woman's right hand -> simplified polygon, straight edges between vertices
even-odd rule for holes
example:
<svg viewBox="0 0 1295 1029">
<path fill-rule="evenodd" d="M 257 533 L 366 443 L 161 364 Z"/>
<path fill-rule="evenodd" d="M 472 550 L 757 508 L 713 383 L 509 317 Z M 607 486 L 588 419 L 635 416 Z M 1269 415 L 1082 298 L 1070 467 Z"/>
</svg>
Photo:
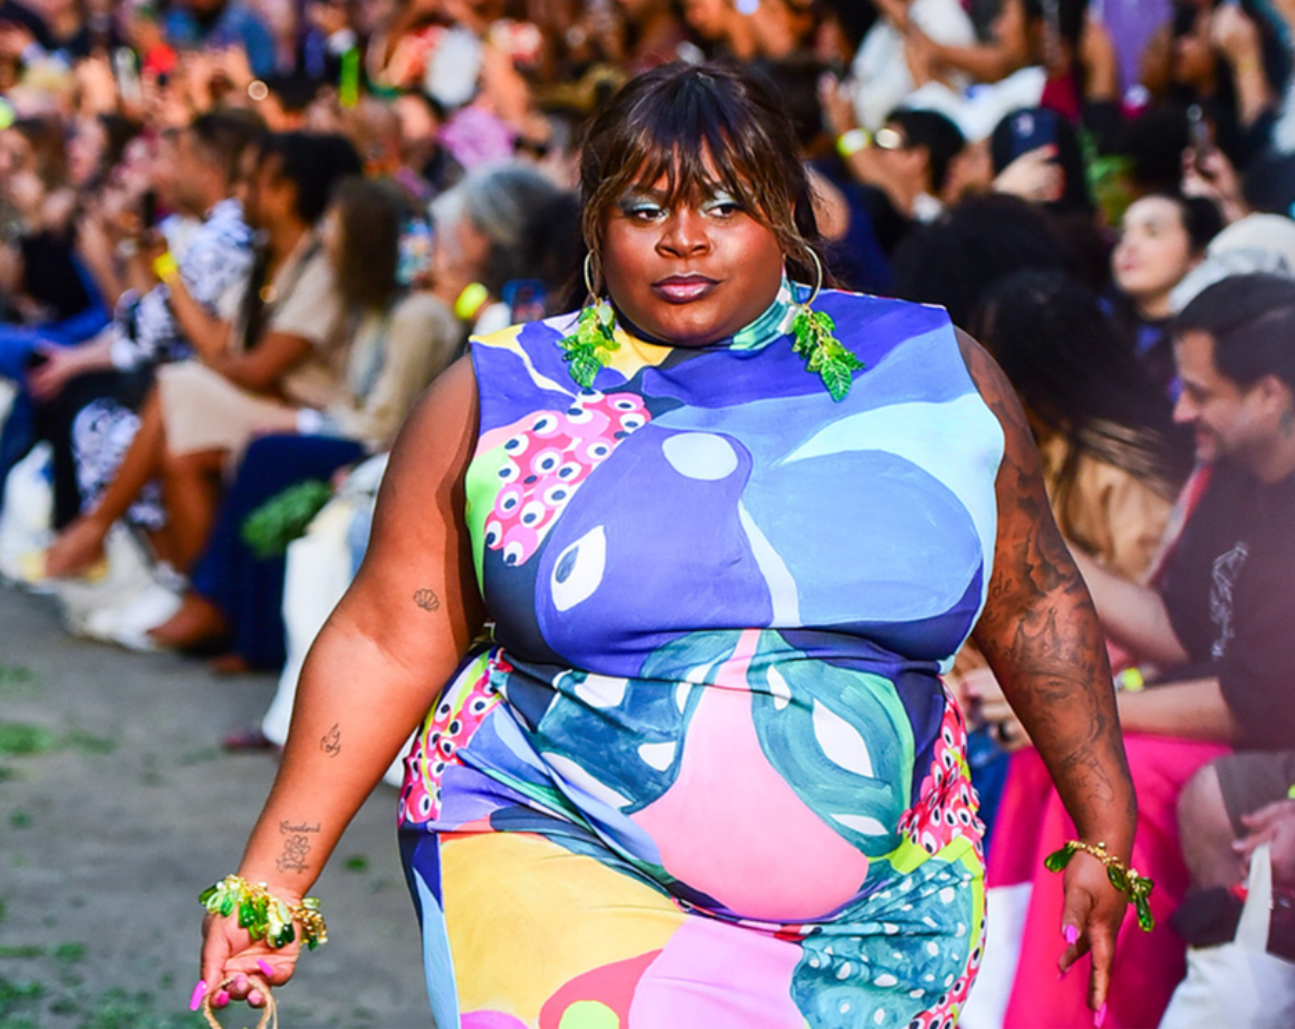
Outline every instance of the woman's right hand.
<svg viewBox="0 0 1295 1029">
<path fill-rule="evenodd" d="M 237 917 L 209 913 L 204 920 L 200 986 L 204 987 L 203 992 L 213 994 L 213 1008 L 222 1008 L 231 1001 L 245 1001 L 253 1007 L 263 1007 L 266 1002 L 264 989 L 286 984 L 293 976 L 300 949 L 298 941 L 278 949 L 272 948 L 263 940 L 253 941 L 246 930 L 239 927 Z M 195 991 L 195 997 L 200 999 L 201 994 Z"/>
</svg>

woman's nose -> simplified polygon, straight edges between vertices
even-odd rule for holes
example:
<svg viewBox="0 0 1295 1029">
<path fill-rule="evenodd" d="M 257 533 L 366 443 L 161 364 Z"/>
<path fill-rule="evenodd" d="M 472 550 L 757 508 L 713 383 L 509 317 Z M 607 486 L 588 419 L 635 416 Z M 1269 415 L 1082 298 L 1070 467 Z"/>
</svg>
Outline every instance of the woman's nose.
<svg viewBox="0 0 1295 1029">
<path fill-rule="evenodd" d="M 710 246 L 708 230 L 703 214 L 687 207 L 682 207 L 670 215 L 666 223 L 657 248 L 673 256 L 693 256 L 708 251 Z"/>
</svg>

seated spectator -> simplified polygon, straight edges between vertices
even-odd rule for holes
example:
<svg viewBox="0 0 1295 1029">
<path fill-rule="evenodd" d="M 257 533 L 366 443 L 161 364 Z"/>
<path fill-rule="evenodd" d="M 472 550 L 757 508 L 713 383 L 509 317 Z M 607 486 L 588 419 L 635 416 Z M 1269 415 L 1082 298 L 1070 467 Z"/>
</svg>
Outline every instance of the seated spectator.
<svg viewBox="0 0 1295 1029">
<path fill-rule="evenodd" d="M 1125 213 L 1120 240 L 1112 254 L 1113 281 L 1118 293 L 1115 313 L 1134 342 L 1136 355 L 1168 395 L 1178 396 L 1169 326 L 1172 313 L 1170 298 L 1175 287 L 1204 258 L 1207 246 L 1223 227 L 1222 215 L 1212 201 L 1198 197 L 1187 198 L 1153 193 L 1134 202 Z"/>
<path fill-rule="evenodd" d="M 1018 197 L 1002 194 L 967 197 L 935 222 L 912 232 L 895 255 L 894 294 L 904 299 L 946 306 L 955 325 L 968 325 L 988 289 L 1011 273 L 1027 270 L 1062 270 L 1078 273 L 1079 259 L 1046 213 Z"/>
<path fill-rule="evenodd" d="M 1119 711 L 1139 803 L 1140 826 L 1132 862 L 1158 884 L 1151 904 L 1158 920 L 1168 919 L 1190 884 L 1179 849 L 1175 809 L 1184 784 L 1231 745 L 1250 750 L 1280 750 L 1295 740 L 1295 704 L 1291 703 L 1288 678 L 1295 638 L 1288 630 L 1293 614 L 1289 584 L 1295 571 L 1295 544 L 1289 531 L 1295 502 L 1295 282 L 1268 276 L 1236 276 L 1205 289 L 1175 322 L 1175 353 L 1183 386 L 1174 417 L 1195 431 L 1196 457 L 1209 471 L 1189 484 L 1185 496 L 1185 523 L 1150 586 L 1131 583 L 1075 551 L 1109 639 L 1133 656 L 1120 680 Z M 1015 976 L 1019 988 L 1002 997 L 984 991 L 972 1004 L 999 1005 L 1005 1027 L 1081 1023 L 1086 992 L 1081 982 L 1050 984 L 1048 946 L 1061 912 L 1050 891 L 1035 888 L 1008 901 L 1024 924 Z M 1036 754 L 1030 751 L 1015 759 L 1003 804 L 1015 804 L 1011 844 L 997 847 L 987 875 L 990 887 L 1033 882 L 1043 857 L 1073 835 Z M 1156 1024 L 1183 971 L 1184 946 L 1171 934 L 1142 935 L 1127 922 L 1119 938 L 1123 970 L 1110 995 L 1108 1025 L 1131 1027 Z M 1012 949 L 990 940 L 985 971 L 993 982 L 989 962 L 1013 960 Z"/>
<path fill-rule="evenodd" d="M 873 137 L 855 127 L 849 106 L 836 91 L 823 91 L 827 116 L 851 176 L 867 188 L 867 204 L 876 236 L 884 251 L 892 256 L 913 225 L 933 221 L 944 211 L 952 178 L 949 170 L 967 142 L 958 127 L 945 116 L 934 111 L 899 109 L 891 112 L 882 128 Z"/>
<path fill-rule="evenodd" d="M 288 487 L 309 479 L 329 480 L 338 468 L 389 448 L 415 398 L 459 351 L 467 332 L 446 304 L 428 292 L 402 292 L 397 278 L 400 232 L 409 211 L 401 189 L 392 183 L 353 179 L 340 184 L 320 230 L 343 305 L 355 323 L 353 342 L 348 350 L 345 389 L 326 410 L 282 408 L 280 424 L 266 424 L 267 435 L 253 441 L 223 504 L 212 537 L 193 572 L 191 588 L 177 614 L 148 633 L 157 644 L 186 649 L 229 641 L 242 666 L 276 668 L 283 663 L 282 597 L 283 567 L 281 556 L 257 558 L 241 537 L 248 514 Z"/>
<path fill-rule="evenodd" d="M 1243 165 L 1266 147 L 1276 113 L 1275 95 L 1267 75 L 1259 25 L 1236 4 L 1200 4 L 1191 0 L 1176 0 L 1172 18 L 1148 44 L 1142 63 L 1142 83 L 1158 101 L 1173 103 L 1181 109 L 1191 106 L 1212 132 L 1213 141 L 1236 165 Z"/>
<path fill-rule="evenodd" d="M 28 382 L 37 403 L 36 433 L 53 444 L 54 528 L 67 527 L 105 488 L 138 424 L 137 410 L 151 386 L 157 365 L 184 358 L 222 334 L 241 294 L 252 262 L 252 232 L 245 221 L 242 203 L 234 196 L 240 158 L 256 131 L 256 123 L 240 116 L 213 113 L 199 116 L 176 140 L 173 170 L 164 171 L 178 210 L 202 220 L 181 249 L 174 236 L 167 243 L 179 257 L 169 282 L 158 281 L 146 240 L 153 237 L 141 219 L 134 218 L 134 232 L 118 245 L 126 256 L 128 286 L 117 300 L 112 324 L 96 338 L 77 346 L 42 345 Z M 159 519 L 152 504 L 136 512 L 145 528 L 159 528 Z"/>
<path fill-rule="evenodd" d="M 293 134 L 274 135 L 260 146 L 246 201 L 248 222 L 265 233 L 266 245 L 259 254 L 233 325 L 189 337 L 198 359 L 163 366 L 143 408 L 139 428 L 114 477 L 92 507 L 62 532 L 45 556 L 48 576 L 72 575 L 91 567 L 101 557 L 103 541 L 111 525 L 126 514 L 149 483 L 160 477 L 166 502 L 167 524 L 153 539 L 159 557 L 181 571 L 188 570 L 205 544 L 217 509 L 221 475 L 229 458 L 239 456 L 252 436 L 280 425 L 286 410 L 329 406 L 344 390 L 339 371 L 344 364 L 345 316 L 316 226 L 337 180 L 360 171 L 359 157 L 342 137 Z M 181 308 L 189 297 L 182 289 L 170 301 Z M 160 273 L 172 282 L 179 276 L 163 262 Z"/>
<path fill-rule="evenodd" d="M 165 20 L 168 43 L 180 50 L 201 48 L 222 49 L 237 46 L 245 51 L 247 60 L 253 74 L 262 77 L 272 74 L 276 68 L 275 42 L 272 33 L 257 13 L 243 0 L 181 0 L 171 6 Z"/>
<path fill-rule="evenodd" d="M 972 324 L 975 335 L 998 362 L 1019 395 L 1040 453 L 1044 481 L 1057 525 L 1073 546 L 1123 578 L 1141 583 L 1156 556 L 1175 495 L 1191 465 L 1172 422 L 1171 404 L 1129 352 L 1096 296 L 1062 271 L 1022 271 L 1007 277 L 989 290 Z M 973 749 L 973 777 L 982 800 L 981 817 L 993 832 L 994 803 L 1007 769 L 997 745 L 1013 751 L 1028 741 L 1011 736 L 1016 722 L 999 720 L 1005 703 L 979 652 L 970 643 L 959 654 L 949 683 L 985 736 Z"/>
</svg>

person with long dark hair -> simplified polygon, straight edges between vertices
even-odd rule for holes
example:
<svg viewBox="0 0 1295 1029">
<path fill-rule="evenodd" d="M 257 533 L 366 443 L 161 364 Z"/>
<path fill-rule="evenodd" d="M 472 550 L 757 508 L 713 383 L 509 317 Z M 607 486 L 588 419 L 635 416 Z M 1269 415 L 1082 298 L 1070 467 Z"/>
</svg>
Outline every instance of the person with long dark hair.
<svg viewBox="0 0 1295 1029">
<path fill-rule="evenodd" d="M 1147 884 L 1134 874 L 1119 892 L 1106 871 L 1126 868 L 1135 813 L 1104 652 L 1089 598 L 1050 516 L 1028 425 L 1001 370 L 938 309 L 824 288 L 810 190 L 788 120 L 766 88 L 745 73 L 714 65 L 665 65 L 633 80 L 588 127 L 580 168 L 590 302 L 579 312 L 486 335 L 432 387 L 393 449 L 363 566 L 307 658 L 281 771 L 237 871 L 202 894 L 209 914 L 195 1003 L 259 1002 L 294 973 L 300 942 L 318 943 L 327 929 L 308 891 L 355 811 L 416 725 L 400 802 L 402 855 L 420 919 L 429 992 L 437 1025 L 627 1024 L 774 1027 L 949 1024 L 957 1019 L 983 953 L 980 830 L 966 770 L 964 722 L 938 676 L 972 629 L 1066 795 L 1078 835 L 1052 865 L 1067 864 L 1055 952 L 1062 970 L 1092 951 L 1090 1005 L 1101 1013 L 1114 957 L 1112 941 L 1132 899 L 1144 910 Z"/>
<path fill-rule="evenodd" d="M 1096 296 L 1066 273 L 1054 272 L 1020 272 L 1000 282 L 988 293 L 972 326 L 1017 391 L 1039 448 L 1054 515 L 1067 540 L 1122 576 L 1138 581 L 1145 574 L 1158 548 L 1170 506 L 1191 467 L 1190 444 L 1172 422 L 1172 405 L 1133 354 Z"/>
</svg>

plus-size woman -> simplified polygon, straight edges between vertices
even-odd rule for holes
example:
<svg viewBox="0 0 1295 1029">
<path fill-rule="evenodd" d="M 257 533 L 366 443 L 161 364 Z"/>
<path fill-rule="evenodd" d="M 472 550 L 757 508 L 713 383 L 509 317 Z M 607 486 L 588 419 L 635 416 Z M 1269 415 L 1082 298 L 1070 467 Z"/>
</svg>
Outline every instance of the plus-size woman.
<svg viewBox="0 0 1295 1029">
<path fill-rule="evenodd" d="M 311 652 L 280 774 L 239 871 L 290 902 L 304 895 L 352 815 L 416 723 L 399 817 L 402 852 L 420 920 L 433 1015 L 446 1028 L 951 1026 L 976 973 L 984 923 L 980 831 L 967 775 L 962 717 L 939 677 L 972 631 L 1051 768 L 1083 839 L 1127 858 L 1135 816 L 1104 654 L 1088 596 L 1051 519 L 1027 425 L 998 368 L 936 308 L 818 289 L 809 193 L 786 119 L 758 82 L 715 66 L 664 66 L 631 82 L 588 130 L 582 164 L 592 308 L 475 340 L 470 357 L 446 372 L 406 427 L 391 461 L 365 566 Z M 1092 1006 L 1101 1009 L 1124 903 L 1095 858 L 1081 852 L 1069 866 L 1056 951 L 1063 967 L 1093 949 Z M 267 962 L 275 985 L 292 975 L 296 951 L 251 944 L 230 920 L 210 920 L 202 968 L 209 984 Z M 304 853 L 280 825 L 315 826 Z M 244 977 L 234 995 L 262 988 Z"/>
</svg>

